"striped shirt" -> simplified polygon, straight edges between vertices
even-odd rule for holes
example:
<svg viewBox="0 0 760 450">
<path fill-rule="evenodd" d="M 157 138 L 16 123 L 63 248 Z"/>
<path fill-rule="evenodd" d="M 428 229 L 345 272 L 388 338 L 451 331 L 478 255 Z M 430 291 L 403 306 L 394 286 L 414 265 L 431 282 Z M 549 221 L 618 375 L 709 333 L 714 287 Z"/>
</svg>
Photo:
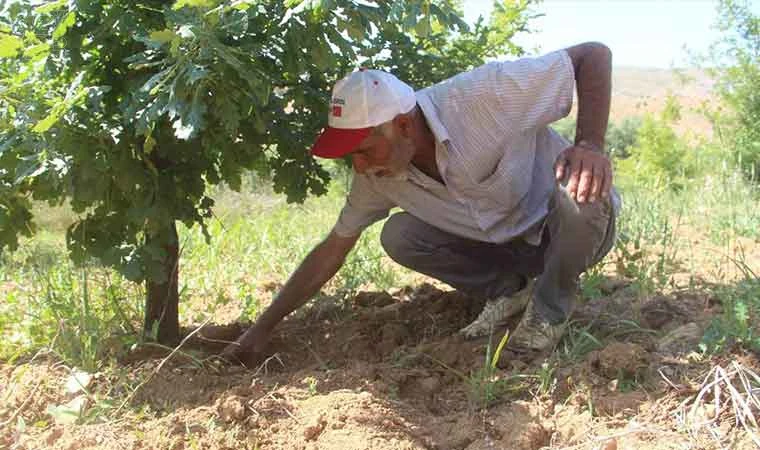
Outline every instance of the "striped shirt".
<svg viewBox="0 0 760 450">
<path fill-rule="evenodd" d="M 566 51 L 562 50 L 537 58 L 525 58 L 508 62 L 492 62 L 416 92 L 417 101 L 436 140 L 436 162 L 444 184 L 432 178 L 410 164 L 405 176 L 386 178 L 354 173 L 350 193 L 332 232 L 344 237 L 355 236 L 372 223 L 387 217 L 390 209 L 397 206 L 428 224 L 458 236 L 485 242 L 502 243 L 519 238 L 537 246 L 555 184 L 553 165 L 557 155 L 571 144 L 547 126 L 551 123 L 567 115 L 571 109 L 575 82 L 572 63 Z"/>
</svg>

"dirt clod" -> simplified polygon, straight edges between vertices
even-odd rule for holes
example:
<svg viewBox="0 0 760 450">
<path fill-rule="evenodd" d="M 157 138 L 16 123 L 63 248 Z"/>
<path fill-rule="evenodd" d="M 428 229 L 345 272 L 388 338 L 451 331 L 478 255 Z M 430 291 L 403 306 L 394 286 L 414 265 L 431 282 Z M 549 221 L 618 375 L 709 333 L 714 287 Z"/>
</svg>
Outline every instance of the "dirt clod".
<svg viewBox="0 0 760 450">
<path fill-rule="evenodd" d="M 246 417 L 246 412 L 245 399 L 236 395 L 231 395 L 223 400 L 218 407 L 218 414 L 223 421 L 228 422 L 240 421 Z"/>
<path fill-rule="evenodd" d="M 327 424 L 327 422 L 324 416 L 320 415 L 317 419 L 315 424 L 308 426 L 304 429 L 304 437 L 307 441 L 311 441 L 316 440 L 325 428 Z"/>
<path fill-rule="evenodd" d="M 636 413 L 641 405 L 648 399 L 645 393 L 637 391 L 631 392 L 617 393 L 599 392 L 594 396 L 593 401 L 595 412 L 602 416 L 614 416 L 623 413 Z"/>
<path fill-rule="evenodd" d="M 364 307 L 383 307 L 391 304 L 395 302 L 394 298 L 386 292 L 359 292 L 354 298 L 354 303 L 359 306 Z"/>
<path fill-rule="evenodd" d="M 688 352 L 694 349 L 701 339 L 703 335 L 703 329 L 697 323 L 691 322 L 677 328 L 673 330 L 662 338 L 657 345 L 658 351 L 671 354 L 676 353 Z"/>
<path fill-rule="evenodd" d="M 436 377 L 428 377 L 418 381 L 418 385 L 423 392 L 429 395 L 431 395 L 438 391 L 441 385 L 440 380 Z"/>
<path fill-rule="evenodd" d="M 633 376 L 648 365 L 648 353 L 644 348 L 637 344 L 633 343 L 628 343 L 614 342 L 599 351 L 592 352 L 589 356 L 589 360 L 592 366 L 598 367 L 600 373 L 604 376 L 612 379 L 622 376 Z"/>
</svg>

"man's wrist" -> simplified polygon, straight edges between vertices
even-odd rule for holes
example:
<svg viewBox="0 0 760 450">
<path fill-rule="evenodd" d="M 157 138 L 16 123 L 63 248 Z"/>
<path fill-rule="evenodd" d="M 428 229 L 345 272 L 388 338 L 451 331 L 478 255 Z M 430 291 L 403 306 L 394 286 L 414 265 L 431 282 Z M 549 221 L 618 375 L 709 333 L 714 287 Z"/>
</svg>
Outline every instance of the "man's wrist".
<svg viewBox="0 0 760 450">
<path fill-rule="evenodd" d="M 600 153 L 604 153 L 603 145 L 600 145 L 585 139 L 582 139 L 575 143 L 575 147 L 580 147 L 589 150 Z"/>
</svg>

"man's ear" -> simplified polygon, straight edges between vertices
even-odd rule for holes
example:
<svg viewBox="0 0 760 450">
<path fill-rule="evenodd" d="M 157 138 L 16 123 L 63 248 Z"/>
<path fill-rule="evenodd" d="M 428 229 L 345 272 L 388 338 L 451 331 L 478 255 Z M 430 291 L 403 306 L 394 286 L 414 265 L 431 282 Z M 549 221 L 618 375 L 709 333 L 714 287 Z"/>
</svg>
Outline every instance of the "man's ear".
<svg viewBox="0 0 760 450">
<path fill-rule="evenodd" d="M 412 132 L 413 128 L 413 120 L 410 114 L 398 114 L 393 120 L 394 127 L 402 137 L 407 138 L 411 137 Z"/>
</svg>

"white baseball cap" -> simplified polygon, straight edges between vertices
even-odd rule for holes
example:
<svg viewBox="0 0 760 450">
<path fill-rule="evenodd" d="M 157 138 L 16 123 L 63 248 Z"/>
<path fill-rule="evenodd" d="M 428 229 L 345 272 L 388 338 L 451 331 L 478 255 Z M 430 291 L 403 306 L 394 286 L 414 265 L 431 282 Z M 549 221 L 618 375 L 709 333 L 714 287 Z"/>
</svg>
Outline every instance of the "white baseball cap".
<svg viewBox="0 0 760 450">
<path fill-rule="evenodd" d="M 316 141 L 311 151 L 313 155 L 326 158 L 338 158 L 350 153 L 370 134 L 372 128 L 391 120 L 397 115 L 409 112 L 416 104 L 416 97 L 412 88 L 387 72 L 363 68 L 348 75 L 336 83 L 333 89 L 327 126 Z"/>
</svg>

